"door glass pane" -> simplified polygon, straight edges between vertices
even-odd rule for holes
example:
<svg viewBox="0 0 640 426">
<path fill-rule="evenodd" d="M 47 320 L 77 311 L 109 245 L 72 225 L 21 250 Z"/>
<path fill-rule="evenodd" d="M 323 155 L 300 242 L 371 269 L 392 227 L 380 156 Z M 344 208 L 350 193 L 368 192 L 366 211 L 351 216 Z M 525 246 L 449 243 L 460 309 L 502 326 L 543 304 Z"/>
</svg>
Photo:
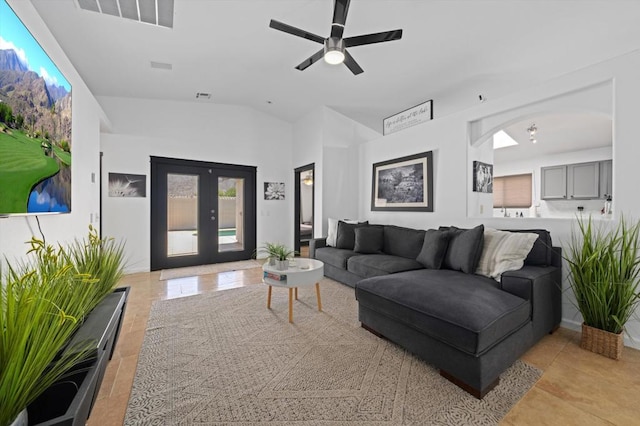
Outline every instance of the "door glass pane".
<svg viewBox="0 0 640 426">
<path fill-rule="evenodd" d="M 239 251 L 244 250 L 244 179 L 240 178 L 219 177 L 218 180 L 218 252 L 231 251 Z"/>
<path fill-rule="evenodd" d="M 169 257 L 190 255 L 198 255 L 198 187 L 199 175 L 177 174 L 167 174 L 167 243 L 168 241 L 167 254 Z"/>
</svg>

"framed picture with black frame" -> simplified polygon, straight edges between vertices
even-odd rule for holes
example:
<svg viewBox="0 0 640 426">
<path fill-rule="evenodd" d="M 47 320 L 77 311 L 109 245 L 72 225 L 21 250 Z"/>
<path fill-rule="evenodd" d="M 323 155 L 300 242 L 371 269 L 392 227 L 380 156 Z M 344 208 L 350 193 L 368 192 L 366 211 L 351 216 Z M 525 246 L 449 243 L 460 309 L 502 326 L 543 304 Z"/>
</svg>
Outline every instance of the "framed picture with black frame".
<svg viewBox="0 0 640 426">
<path fill-rule="evenodd" d="M 484 163 L 479 161 L 473 161 L 473 192 L 489 193 L 493 193 L 493 164 Z"/>
<path fill-rule="evenodd" d="M 410 211 L 433 212 L 433 151 L 417 154 L 373 164 L 371 211 Z"/>
</svg>

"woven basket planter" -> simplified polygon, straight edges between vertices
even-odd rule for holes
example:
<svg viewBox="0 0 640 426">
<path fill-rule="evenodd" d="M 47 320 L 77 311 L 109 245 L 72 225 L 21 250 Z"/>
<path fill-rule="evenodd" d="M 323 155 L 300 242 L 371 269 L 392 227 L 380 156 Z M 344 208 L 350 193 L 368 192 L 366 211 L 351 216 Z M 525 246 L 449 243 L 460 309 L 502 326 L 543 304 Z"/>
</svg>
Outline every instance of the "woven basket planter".
<svg viewBox="0 0 640 426">
<path fill-rule="evenodd" d="M 583 323 L 582 325 L 581 346 L 582 348 L 590 351 L 616 360 L 620 359 L 624 345 L 623 333 L 616 334 L 592 327 L 588 326 Z"/>
</svg>

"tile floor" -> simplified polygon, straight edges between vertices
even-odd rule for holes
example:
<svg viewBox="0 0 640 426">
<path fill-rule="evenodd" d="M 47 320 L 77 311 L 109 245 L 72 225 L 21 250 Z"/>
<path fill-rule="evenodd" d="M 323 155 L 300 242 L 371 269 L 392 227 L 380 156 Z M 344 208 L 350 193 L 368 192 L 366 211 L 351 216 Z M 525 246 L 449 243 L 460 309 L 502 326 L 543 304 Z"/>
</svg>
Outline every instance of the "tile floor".
<svg viewBox="0 0 640 426">
<path fill-rule="evenodd" d="M 640 425 L 640 351 L 625 347 L 622 360 L 616 361 L 579 349 L 579 333 L 561 328 L 552 335 L 546 337 L 523 356 L 523 360 L 543 370 L 543 376 L 519 403 L 510 411 L 501 424 L 506 425 Z M 124 417 L 147 321 L 151 306 L 154 301 L 249 285 L 258 285 L 261 281 L 261 268 L 245 270 L 165 281 L 159 281 L 159 272 L 133 274 L 124 277 L 121 284 L 131 286 L 127 310 L 114 356 L 108 366 L 95 406 L 88 422 L 89 426 L 113 426 L 122 424 Z"/>
</svg>

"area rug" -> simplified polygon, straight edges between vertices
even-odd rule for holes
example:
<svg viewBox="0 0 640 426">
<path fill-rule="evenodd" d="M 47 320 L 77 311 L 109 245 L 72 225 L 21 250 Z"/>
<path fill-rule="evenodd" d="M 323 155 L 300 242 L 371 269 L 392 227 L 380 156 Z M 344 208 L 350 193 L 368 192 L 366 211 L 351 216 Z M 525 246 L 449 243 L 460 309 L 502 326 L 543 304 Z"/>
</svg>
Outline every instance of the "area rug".
<svg viewBox="0 0 640 426">
<path fill-rule="evenodd" d="M 352 289 L 325 278 L 320 284 L 323 312 L 317 311 L 314 287 L 299 288 L 299 300 L 294 302 L 294 324 L 288 322 L 288 290 L 274 287 L 270 311 L 266 306 L 267 287 L 258 285 L 157 302 L 153 305 L 139 359 L 125 420 L 125 425 L 335 425 L 346 424 L 369 425 L 496 425 L 541 376 L 541 371 L 519 360 L 502 375 L 500 384 L 482 400 L 478 400 L 440 376 L 437 370 L 397 346 L 362 329 L 357 319 L 357 303 Z"/>
<path fill-rule="evenodd" d="M 255 260 L 247 260 L 243 261 L 229 262 L 223 263 L 202 265 L 198 266 L 169 269 L 162 269 L 159 280 L 167 280 L 194 276 L 203 275 L 226 272 L 237 270 L 241 270 L 254 268 L 262 266 L 262 262 Z"/>
</svg>

